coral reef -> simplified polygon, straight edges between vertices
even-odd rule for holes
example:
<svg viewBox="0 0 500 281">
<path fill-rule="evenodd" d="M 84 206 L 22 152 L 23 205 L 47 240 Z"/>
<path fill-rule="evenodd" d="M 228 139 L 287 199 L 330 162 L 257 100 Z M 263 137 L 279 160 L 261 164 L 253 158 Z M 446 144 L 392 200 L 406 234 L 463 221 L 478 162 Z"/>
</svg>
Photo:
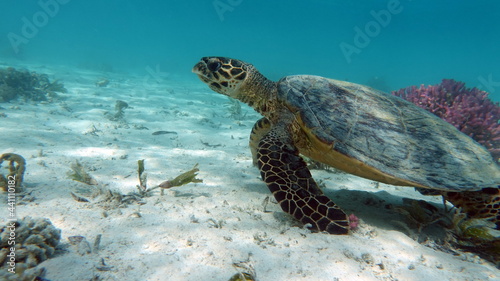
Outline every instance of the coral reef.
<svg viewBox="0 0 500 281">
<path fill-rule="evenodd" d="M 453 125 L 462 132 L 469 136 L 488 149 L 498 164 L 500 156 L 500 108 L 499 103 L 492 102 L 488 97 L 489 93 L 476 88 L 466 88 L 465 83 L 449 79 L 443 79 L 441 84 L 426 87 L 422 84 L 420 87 L 410 86 L 391 93 L 415 104 L 418 106 L 427 110 Z"/>
<path fill-rule="evenodd" d="M 37 270 L 27 270 L 35 267 L 40 263 L 49 258 L 54 254 L 56 246 L 58 245 L 61 237 L 61 230 L 55 228 L 49 220 L 45 218 L 36 218 L 26 217 L 16 222 L 10 222 L 6 225 L 0 228 L 0 267 L 5 268 L 2 273 L 7 273 L 7 276 L 0 276 L 0 280 L 31 280 L 40 274 Z M 12 271 L 16 271 L 14 275 Z"/>
<path fill-rule="evenodd" d="M 6 176 L 0 173 L 0 190 L 6 191 L 13 186 L 16 190 L 16 192 L 21 192 L 22 188 L 21 183 L 22 185 L 25 169 L 26 163 L 25 159 L 21 156 L 17 154 L 11 153 L 5 153 L 0 156 L 0 166 L 5 161 L 9 161 L 9 174 Z"/>
<path fill-rule="evenodd" d="M 17 70 L 11 67 L 4 69 L 0 69 L 0 102 L 7 102 L 21 97 L 29 100 L 42 101 L 52 98 L 57 97 L 56 92 L 67 92 L 63 85 L 57 81 L 50 82 L 47 74 L 38 74 L 35 72 L 31 72 L 27 70 Z"/>
</svg>

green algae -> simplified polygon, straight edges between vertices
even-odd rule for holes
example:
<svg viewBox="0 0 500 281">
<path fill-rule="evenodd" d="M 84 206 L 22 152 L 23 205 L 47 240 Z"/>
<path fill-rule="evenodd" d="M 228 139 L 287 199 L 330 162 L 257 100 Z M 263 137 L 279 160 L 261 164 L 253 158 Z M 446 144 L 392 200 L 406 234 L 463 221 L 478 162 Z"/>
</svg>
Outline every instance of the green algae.
<svg viewBox="0 0 500 281">
<path fill-rule="evenodd" d="M 165 189 L 174 187 L 179 186 L 185 185 L 189 183 L 200 183 L 204 181 L 201 179 L 196 178 L 198 175 L 199 169 L 197 168 L 198 166 L 198 162 L 192 169 L 179 175 L 173 179 L 164 182 L 159 185 L 161 188 L 165 188 Z"/>
<path fill-rule="evenodd" d="M 70 166 L 72 170 L 67 173 L 67 175 L 70 179 L 90 185 L 96 185 L 98 184 L 96 180 L 86 171 L 84 166 L 80 163 L 77 160 L 76 162 L 71 164 L 71 166 Z"/>
</svg>

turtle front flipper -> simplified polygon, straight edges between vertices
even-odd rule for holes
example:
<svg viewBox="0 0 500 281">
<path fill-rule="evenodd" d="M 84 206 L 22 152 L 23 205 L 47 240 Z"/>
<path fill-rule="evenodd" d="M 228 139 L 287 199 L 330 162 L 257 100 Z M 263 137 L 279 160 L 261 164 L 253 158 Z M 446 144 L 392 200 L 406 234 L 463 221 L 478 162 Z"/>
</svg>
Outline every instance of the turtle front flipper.
<svg viewBox="0 0 500 281">
<path fill-rule="evenodd" d="M 299 155 L 297 148 L 293 145 L 289 134 L 285 127 L 278 125 L 272 129 L 261 139 L 257 150 L 258 166 L 260 170 L 262 178 L 266 183 L 283 210 L 296 218 L 305 224 L 311 224 L 311 229 L 318 231 L 325 231 L 331 234 L 347 234 L 349 230 L 349 220 L 346 214 L 333 202 L 323 194 L 312 177 L 310 172 L 305 162 Z"/>
<path fill-rule="evenodd" d="M 249 143 L 250 148 L 254 165 L 257 166 L 258 162 L 257 155 L 257 151 L 260 140 L 270 131 L 271 125 L 268 119 L 266 118 L 260 118 L 254 125 L 251 132 Z"/>
</svg>

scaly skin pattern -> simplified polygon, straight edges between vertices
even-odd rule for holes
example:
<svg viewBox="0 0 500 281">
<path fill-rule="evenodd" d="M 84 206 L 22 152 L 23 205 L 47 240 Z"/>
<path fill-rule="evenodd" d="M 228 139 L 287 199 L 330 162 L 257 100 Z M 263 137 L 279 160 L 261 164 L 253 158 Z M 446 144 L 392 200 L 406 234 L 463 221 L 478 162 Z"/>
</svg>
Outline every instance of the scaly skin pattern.
<svg viewBox="0 0 500 281">
<path fill-rule="evenodd" d="M 479 191 L 451 192 L 442 192 L 442 195 L 457 208 L 461 208 L 463 212 L 467 213 L 468 216 L 474 218 L 486 218 L 496 223 L 498 229 L 500 229 L 500 188 L 486 188 Z"/>
<path fill-rule="evenodd" d="M 258 166 L 260 170 L 262 178 L 284 211 L 290 214 L 306 225 L 309 224 L 311 230 L 318 231 L 325 231 L 331 234 L 347 234 L 349 230 L 349 221 L 347 215 L 333 202 L 323 194 L 312 177 L 310 172 L 304 160 L 300 157 L 297 149 L 291 144 L 290 137 L 285 129 L 283 123 L 276 126 L 260 140 L 257 151 Z"/>
</svg>

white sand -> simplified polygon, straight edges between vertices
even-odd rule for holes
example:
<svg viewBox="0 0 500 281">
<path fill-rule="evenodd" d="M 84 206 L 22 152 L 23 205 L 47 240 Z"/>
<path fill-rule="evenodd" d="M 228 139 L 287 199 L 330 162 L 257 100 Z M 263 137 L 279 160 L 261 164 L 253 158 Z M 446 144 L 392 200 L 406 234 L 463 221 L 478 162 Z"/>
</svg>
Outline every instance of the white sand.
<svg viewBox="0 0 500 281">
<path fill-rule="evenodd" d="M 485 261 L 470 254 L 456 256 L 421 245 L 407 236 L 402 228 L 392 221 L 403 219 L 383 206 L 389 203 L 401 204 L 401 197 L 424 198 L 410 188 L 396 188 L 349 176 L 314 170 L 313 176 L 326 184 L 325 192 L 349 213 L 355 213 L 361 220 L 359 229 L 346 236 L 312 233 L 283 213 L 272 199 L 264 213 L 263 201 L 270 193 L 252 163 L 248 145 L 248 138 L 252 125 L 260 117 L 253 110 L 243 105 L 244 119 L 239 121 L 229 117 L 226 98 L 212 92 L 194 77 L 189 82 L 178 82 L 173 74 L 159 84 L 151 79 L 146 82 L 143 76 L 98 73 L 84 70 L 59 67 L 42 67 L 30 65 L 29 69 L 61 79 L 69 91 L 60 100 L 50 103 L 0 103 L 7 118 L 0 118 L 0 153 L 12 152 L 24 156 L 28 163 L 24 184 L 36 201 L 16 207 L 18 216 L 47 217 L 62 231 L 61 243 L 68 250 L 40 264 L 48 270 L 46 278 L 52 280 L 89 280 L 96 274 L 104 280 L 227 280 L 238 271 L 231 264 L 245 261 L 255 269 L 258 280 L 499 280 L 499 271 Z M 108 217 L 103 216 L 103 209 L 94 203 L 78 203 L 70 195 L 71 191 L 84 195 L 83 191 L 97 188 L 69 179 L 67 175 L 71 162 L 80 161 L 100 185 L 124 193 L 135 191 L 137 183 L 137 161 L 144 158 L 150 187 L 192 168 L 198 162 L 202 183 L 173 188 L 161 196 L 157 193 L 144 199 L 147 203 L 107 211 Z M 82 235 L 91 243 L 98 234 L 102 234 L 100 252 L 81 255 L 68 242 L 68 236 Z M 125 112 L 125 125 L 108 119 L 103 113 L 113 112 L 116 99 L 126 101 L 130 106 Z M 102 76 L 112 80 L 107 88 L 98 88 L 93 84 Z M 5 224 L 7 208 L 3 199 L 0 203 L 0 216 Z M 103 259 L 110 270 L 101 272 L 97 268 Z M 174 131 L 178 134 L 151 135 L 158 130 Z M 429 201 L 440 202 L 439 198 L 424 197 Z"/>
</svg>

